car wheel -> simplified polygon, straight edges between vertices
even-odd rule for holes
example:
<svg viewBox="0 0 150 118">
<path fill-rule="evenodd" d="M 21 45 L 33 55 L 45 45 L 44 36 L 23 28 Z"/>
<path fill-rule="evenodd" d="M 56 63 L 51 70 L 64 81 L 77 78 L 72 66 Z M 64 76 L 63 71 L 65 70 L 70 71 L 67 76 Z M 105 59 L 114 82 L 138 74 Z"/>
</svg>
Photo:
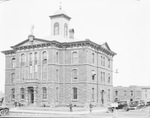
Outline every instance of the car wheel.
<svg viewBox="0 0 150 118">
<path fill-rule="evenodd" d="M 4 112 L 6 111 L 2 110 L 4 109 L 0 110 L 0 116 L 4 116 L 6 114 Z"/>
<path fill-rule="evenodd" d="M 6 116 L 8 113 L 9 115 L 9 109 L 6 108 L 4 111 Z"/>
</svg>

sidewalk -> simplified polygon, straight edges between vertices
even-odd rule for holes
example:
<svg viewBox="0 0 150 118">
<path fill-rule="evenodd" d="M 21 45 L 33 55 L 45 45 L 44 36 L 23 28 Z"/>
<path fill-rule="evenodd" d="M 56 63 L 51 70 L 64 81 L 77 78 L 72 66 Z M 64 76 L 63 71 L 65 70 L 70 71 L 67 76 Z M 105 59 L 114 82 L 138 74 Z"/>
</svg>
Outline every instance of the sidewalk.
<svg viewBox="0 0 150 118">
<path fill-rule="evenodd" d="M 12 108 L 10 109 L 10 113 L 19 113 L 23 114 L 21 113 L 28 114 L 75 114 L 79 115 L 83 114 L 81 115 L 85 114 L 89 114 L 90 112 L 88 108 L 75 108 L 74 106 L 73 111 L 74 112 L 70 112 L 69 109 L 70 108 L 65 107 L 55 108 L 47 108 L 41 107 L 43 108 L 39 107 L 40 108 L 36 107 L 32 108 L 28 107 L 30 108 L 26 107 L 25 108 L 21 107 L 15 107 L 17 108 Z M 108 109 L 103 107 L 99 107 L 97 108 L 93 108 L 92 113 L 101 112 L 106 112 L 107 110 Z"/>
</svg>

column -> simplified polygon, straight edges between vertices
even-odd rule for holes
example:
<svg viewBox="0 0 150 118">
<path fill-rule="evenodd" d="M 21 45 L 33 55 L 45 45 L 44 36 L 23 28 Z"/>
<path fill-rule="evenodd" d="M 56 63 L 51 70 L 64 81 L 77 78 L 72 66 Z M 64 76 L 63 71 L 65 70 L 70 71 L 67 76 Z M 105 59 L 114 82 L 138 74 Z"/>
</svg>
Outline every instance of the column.
<svg viewBox="0 0 150 118">
<path fill-rule="evenodd" d="M 35 86 L 33 87 L 34 91 L 34 105 L 37 105 L 37 86 Z"/>
<path fill-rule="evenodd" d="M 25 87 L 25 96 L 26 104 L 27 106 L 29 102 L 28 95 L 28 87 Z"/>
</svg>

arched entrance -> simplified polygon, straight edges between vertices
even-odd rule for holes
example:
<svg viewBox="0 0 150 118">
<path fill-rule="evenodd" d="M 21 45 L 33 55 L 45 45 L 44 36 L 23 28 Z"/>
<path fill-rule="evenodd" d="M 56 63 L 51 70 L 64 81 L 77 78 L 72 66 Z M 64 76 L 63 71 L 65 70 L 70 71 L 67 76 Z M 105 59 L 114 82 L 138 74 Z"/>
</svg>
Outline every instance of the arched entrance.
<svg viewBox="0 0 150 118">
<path fill-rule="evenodd" d="M 33 87 L 28 87 L 28 92 L 29 100 L 29 104 L 35 103 L 34 102 L 34 91 Z"/>
<path fill-rule="evenodd" d="M 103 89 L 101 92 L 101 104 L 104 105 L 104 95 L 105 91 Z"/>
</svg>

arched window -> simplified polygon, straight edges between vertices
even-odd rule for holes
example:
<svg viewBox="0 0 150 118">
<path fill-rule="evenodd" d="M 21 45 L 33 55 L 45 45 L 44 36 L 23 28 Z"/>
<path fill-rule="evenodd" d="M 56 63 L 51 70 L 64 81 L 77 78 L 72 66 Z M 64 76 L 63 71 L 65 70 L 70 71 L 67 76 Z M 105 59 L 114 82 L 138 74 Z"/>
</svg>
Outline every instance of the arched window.
<svg viewBox="0 0 150 118">
<path fill-rule="evenodd" d="M 12 68 L 15 68 L 15 58 L 12 58 Z"/>
<path fill-rule="evenodd" d="M 56 70 L 56 83 L 60 82 L 59 81 L 59 73 L 57 68 Z"/>
<path fill-rule="evenodd" d="M 32 53 L 30 53 L 29 56 L 29 63 L 31 67 L 32 65 Z"/>
<path fill-rule="evenodd" d="M 59 56 L 57 51 L 56 53 L 56 62 L 57 64 L 59 60 Z"/>
<path fill-rule="evenodd" d="M 108 89 L 108 101 L 110 101 L 110 89 Z"/>
<path fill-rule="evenodd" d="M 92 88 L 92 101 L 94 101 L 94 88 Z"/>
<path fill-rule="evenodd" d="M 77 79 L 77 69 L 73 69 L 72 72 L 72 77 L 73 79 Z"/>
<path fill-rule="evenodd" d="M 115 95 L 118 96 L 118 91 L 115 91 Z"/>
<path fill-rule="evenodd" d="M 73 52 L 72 55 L 72 63 L 78 63 L 78 53 L 77 52 Z"/>
<path fill-rule="evenodd" d="M 37 59 L 38 61 L 37 53 L 36 51 L 34 54 L 34 64 L 37 65 Z"/>
<path fill-rule="evenodd" d="M 103 57 L 103 66 L 105 66 L 105 57 Z"/>
<path fill-rule="evenodd" d="M 111 77 L 109 73 L 108 75 L 108 83 L 112 82 L 111 81 Z"/>
<path fill-rule="evenodd" d="M 77 98 L 77 88 L 75 86 L 73 89 L 73 99 L 76 100 Z"/>
<path fill-rule="evenodd" d="M 92 53 L 92 64 L 94 64 L 94 57 L 95 59 L 94 53 Z"/>
<path fill-rule="evenodd" d="M 68 34 L 68 27 L 66 23 L 64 25 L 64 37 L 66 38 Z"/>
<path fill-rule="evenodd" d="M 133 96 L 133 91 L 131 91 L 131 96 Z"/>
<path fill-rule="evenodd" d="M 103 82 L 103 72 L 101 70 L 101 82 Z"/>
<path fill-rule="evenodd" d="M 103 81 L 105 84 L 105 72 L 103 72 Z"/>
<path fill-rule="evenodd" d="M 59 95 L 59 91 L 57 86 L 56 88 L 56 102 L 58 102 Z"/>
<path fill-rule="evenodd" d="M 23 54 L 21 54 L 21 66 L 25 66 L 25 55 Z"/>
<path fill-rule="evenodd" d="M 45 50 L 42 55 L 43 60 L 43 64 L 47 64 L 47 54 Z"/>
<path fill-rule="evenodd" d="M 94 70 L 92 70 L 92 79 L 94 82 L 96 74 Z"/>
<path fill-rule="evenodd" d="M 15 90 L 14 87 L 11 91 L 11 97 L 13 101 L 15 98 Z"/>
<path fill-rule="evenodd" d="M 11 76 L 11 83 L 14 83 L 15 77 L 15 73 L 12 73 Z"/>
<path fill-rule="evenodd" d="M 54 35 L 59 35 L 59 23 L 55 23 L 54 26 Z"/>
<path fill-rule="evenodd" d="M 25 89 L 23 88 L 21 88 L 20 91 L 21 95 L 20 93 L 21 96 L 21 99 L 25 99 Z"/>
<path fill-rule="evenodd" d="M 47 88 L 45 87 L 43 87 L 42 91 L 43 89 L 43 99 L 47 99 Z"/>
<path fill-rule="evenodd" d="M 109 63 L 111 62 L 109 58 L 108 60 L 108 67 L 109 69 L 111 64 Z"/>
</svg>

